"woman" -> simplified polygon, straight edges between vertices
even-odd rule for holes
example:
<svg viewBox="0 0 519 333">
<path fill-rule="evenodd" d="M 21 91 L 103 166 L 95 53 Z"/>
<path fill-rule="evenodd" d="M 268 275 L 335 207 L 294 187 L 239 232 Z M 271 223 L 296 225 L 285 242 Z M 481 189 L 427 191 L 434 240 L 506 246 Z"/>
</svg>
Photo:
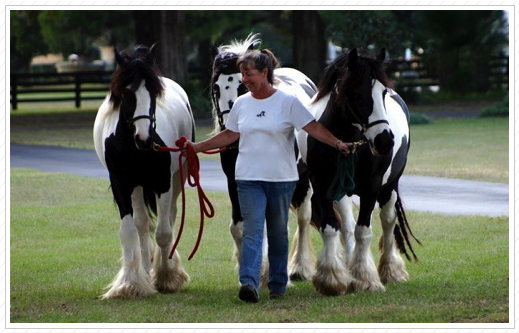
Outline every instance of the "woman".
<svg viewBox="0 0 519 333">
<path fill-rule="evenodd" d="M 228 145 L 239 138 L 239 151 L 235 174 L 238 187 L 238 192 L 244 223 L 239 272 L 241 285 L 239 299 L 246 302 L 258 303 L 258 293 L 262 255 L 263 228 L 266 219 L 268 244 L 269 274 L 269 286 L 271 300 L 283 296 L 288 280 L 287 266 L 288 256 L 288 234 L 287 227 L 289 206 L 298 178 L 294 148 L 295 137 L 294 129 L 303 130 L 320 141 L 338 149 L 346 155 L 349 153 L 348 144 L 339 140 L 313 117 L 297 98 L 273 87 L 273 72 L 277 65 L 277 58 L 268 50 L 246 52 L 237 62 L 242 76 L 242 82 L 250 91 L 236 99 L 228 118 L 225 130 L 200 143 L 186 142 L 197 152 L 204 151 Z"/>
</svg>

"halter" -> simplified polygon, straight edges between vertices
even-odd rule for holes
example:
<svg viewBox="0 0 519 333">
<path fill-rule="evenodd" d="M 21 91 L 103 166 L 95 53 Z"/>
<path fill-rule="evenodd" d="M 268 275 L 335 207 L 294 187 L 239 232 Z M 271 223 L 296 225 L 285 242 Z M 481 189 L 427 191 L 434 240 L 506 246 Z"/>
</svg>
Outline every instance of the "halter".
<svg viewBox="0 0 519 333">
<path fill-rule="evenodd" d="M 357 122 L 362 128 L 362 133 L 364 133 L 370 128 L 376 125 L 384 123 L 388 125 L 389 125 L 389 123 L 386 119 L 379 120 L 366 124 L 363 123 L 358 115 L 353 109 L 349 103 L 350 102 L 346 102 L 346 106 L 348 107 L 349 112 Z M 388 91 L 387 87 L 383 92 L 383 96 L 385 96 Z"/>
<path fill-rule="evenodd" d="M 156 118 L 155 114 L 156 108 L 156 99 L 150 94 L 150 101 L 149 114 L 147 115 L 142 115 L 134 117 L 130 120 L 127 119 L 125 114 L 125 117 L 127 121 L 130 126 L 134 126 L 135 122 L 141 119 L 147 119 L 149 120 L 153 130 L 150 134 L 150 137 L 153 139 L 155 133 L 156 127 Z"/>
</svg>

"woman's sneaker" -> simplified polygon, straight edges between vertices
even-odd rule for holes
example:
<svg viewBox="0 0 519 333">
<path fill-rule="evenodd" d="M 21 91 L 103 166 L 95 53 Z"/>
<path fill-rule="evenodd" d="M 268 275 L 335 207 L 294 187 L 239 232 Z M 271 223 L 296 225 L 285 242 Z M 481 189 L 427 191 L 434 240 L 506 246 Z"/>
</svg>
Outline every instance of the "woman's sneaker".
<svg viewBox="0 0 519 333">
<path fill-rule="evenodd" d="M 257 303 L 259 300 L 258 294 L 254 287 L 250 285 L 242 285 L 239 292 L 239 299 L 245 302 L 250 303 Z"/>
</svg>

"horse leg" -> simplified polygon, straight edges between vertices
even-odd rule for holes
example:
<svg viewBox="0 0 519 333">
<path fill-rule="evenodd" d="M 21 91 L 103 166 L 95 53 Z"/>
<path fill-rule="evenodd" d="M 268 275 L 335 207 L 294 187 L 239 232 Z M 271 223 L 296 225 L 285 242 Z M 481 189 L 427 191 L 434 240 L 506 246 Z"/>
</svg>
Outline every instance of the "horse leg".
<svg viewBox="0 0 519 333">
<path fill-rule="evenodd" d="M 385 288 L 381 282 L 372 256 L 370 247 L 372 238 L 371 215 L 374 208 L 375 200 L 373 197 L 360 197 L 360 209 L 358 221 L 354 233 L 356 241 L 350 266 L 351 273 L 355 281 L 351 286 L 350 291 L 354 292 L 363 291 L 384 291 Z"/>
<path fill-rule="evenodd" d="M 142 297 L 154 294 L 156 291 L 151 282 L 149 274 L 145 269 L 142 262 L 142 252 L 138 229 L 134 223 L 131 195 L 128 189 L 122 189 L 112 178 L 111 180 L 113 193 L 119 208 L 120 213 L 122 220 L 119 233 L 123 256 L 121 269 L 109 287 L 109 289 L 102 297 L 102 299 L 121 297 Z"/>
<path fill-rule="evenodd" d="M 162 194 L 158 200 L 158 223 L 156 233 L 156 238 L 157 246 L 154 254 L 152 276 L 152 280 L 158 291 L 171 293 L 179 290 L 185 282 L 189 281 L 189 276 L 184 269 L 179 253 L 176 249 L 173 257 L 169 260 L 169 255 L 173 242 L 173 227 L 177 212 L 177 198 L 181 191 L 181 184 L 177 180 L 179 176 L 178 171 L 173 175 L 172 189 L 168 192 Z"/>
<path fill-rule="evenodd" d="M 240 256 L 243 234 L 243 218 L 241 212 L 238 195 L 236 182 L 234 178 L 234 170 L 232 175 L 226 173 L 229 197 L 231 202 L 232 213 L 232 217 L 231 222 L 229 226 L 229 230 L 234 242 L 234 246 L 233 255 L 236 260 L 236 270 L 239 270 Z M 222 159 L 222 164 L 224 163 Z"/>
<path fill-rule="evenodd" d="M 266 224 L 265 222 L 264 229 L 263 237 L 262 250 L 262 257 L 260 283 L 260 288 L 268 288 L 269 276 L 269 271 L 268 250 L 268 241 Z"/>
<path fill-rule="evenodd" d="M 353 203 L 352 198 L 348 196 L 344 196 L 340 201 L 335 204 L 335 206 L 340 216 L 342 221 L 341 226 L 341 230 L 342 238 L 345 249 L 345 261 L 347 268 L 352 257 L 355 244 L 354 230 L 355 228 L 355 220 L 353 212 Z"/>
<path fill-rule="evenodd" d="M 339 226 L 333 210 L 332 202 L 326 200 L 324 196 L 316 196 L 315 192 L 312 198 L 312 216 L 319 216 L 322 218 L 315 218 L 314 221 L 322 221 L 320 228 L 321 235 L 323 242 L 323 248 L 317 260 L 315 272 L 312 279 L 313 284 L 317 291 L 325 295 L 340 295 L 345 293 L 349 287 L 352 279 L 343 260 L 343 251 L 341 247 L 340 234 Z"/>
<path fill-rule="evenodd" d="M 243 220 L 237 221 L 233 219 L 230 224 L 229 226 L 229 230 L 233 239 L 234 242 L 234 246 L 233 255 L 236 260 L 236 269 L 239 269 L 240 255 L 242 241 L 243 235 Z"/>
<path fill-rule="evenodd" d="M 136 227 L 139 235 L 139 239 L 141 247 L 141 253 L 143 266 L 146 272 L 149 274 L 151 270 L 151 256 L 153 248 L 152 245 L 149 230 L 150 232 L 150 218 L 148 214 L 145 206 L 143 188 L 139 186 L 140 187 L 136 187 L 132 195 L 132 204 L 134 211 L 133 216 L 133 220 Z"/>
<path fill-rule="evenodd" d="M 311 280 L 314 273 L 314 269 L 316 260 L 313 251 L 312 244 L 310 240 L 311 208 L 311 199 L 313 191 L 310 185 L 303 202 L 296 208 L 297 222 L 298 226 L 293 238 L 289 258 L 289 276 L 291 280 Z"/>
<path fill-rule="evenodd" d="M 381 256 L 378 267 L 378 272 L 381 280 L 384 284 L 396 282 L 403 282 L 409 280 L 409 275 L 406 270 L 404 261 L 398 253 L 395 245 L 394 230 L 397 219 L 395 206 L 398 196 L 396 188 L 389 193 L 387 201 L 379 199 L 381 207 L 380 217 L 382 225 L 383 233 L 379 243 L 379 248 L 381 251 Z"/>
</svg>

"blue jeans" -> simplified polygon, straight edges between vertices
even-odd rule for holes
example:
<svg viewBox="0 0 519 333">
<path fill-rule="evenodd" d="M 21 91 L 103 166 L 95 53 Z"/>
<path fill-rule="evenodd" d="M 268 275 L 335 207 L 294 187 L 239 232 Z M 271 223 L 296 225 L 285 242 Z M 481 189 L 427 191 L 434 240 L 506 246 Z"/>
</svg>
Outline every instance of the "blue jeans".
<svg viewBox="0 0 519 333">
<path fill-rule="evenodd" d="M 257 290 L 259 289 L 262 257 L 262 248 L 265 219 L 267 228 L 269 271 L 269 281 L 268 286 L 270 291 L 285 292 L 288 279 L 287 265 L 288 261 L 288 233 L 287 226 L 290 202 L 296 185 L 296 181 L 284 182 L 246 181 L 237 180 L 239 200 L 243 218 L 243 235 L 240 260 L 240 281 L 242 285 L 250 284 Z"/>
</svg>

